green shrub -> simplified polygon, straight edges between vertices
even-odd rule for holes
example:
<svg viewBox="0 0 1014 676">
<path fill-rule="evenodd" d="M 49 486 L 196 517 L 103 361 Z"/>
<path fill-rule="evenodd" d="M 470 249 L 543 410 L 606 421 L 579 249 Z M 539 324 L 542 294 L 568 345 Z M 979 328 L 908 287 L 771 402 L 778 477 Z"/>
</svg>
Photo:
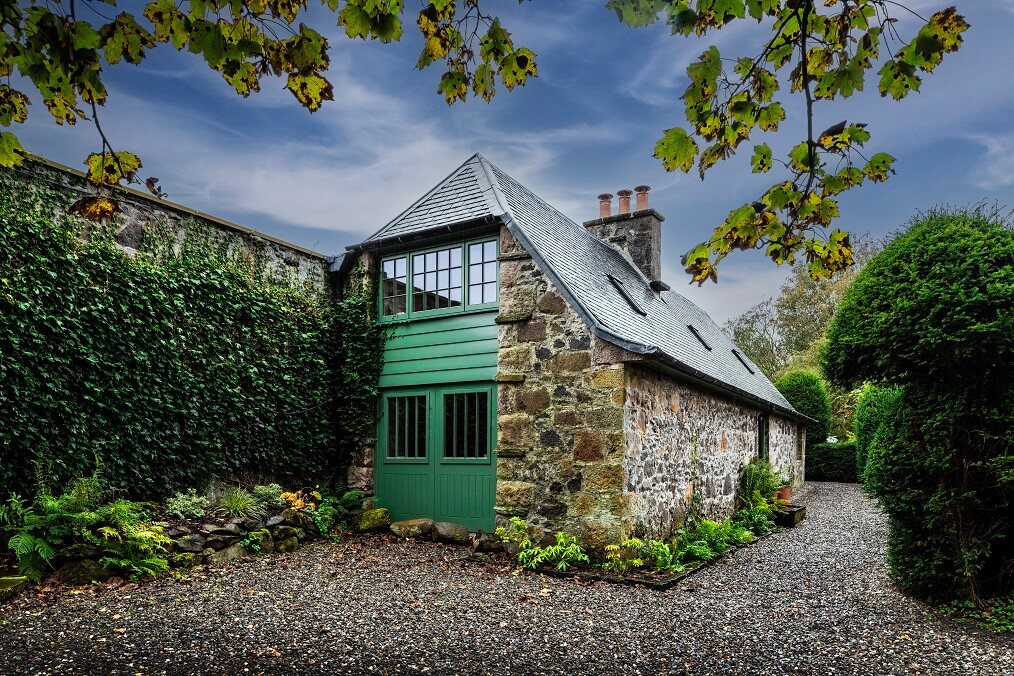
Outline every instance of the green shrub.
<svg viewBox="0 0 1014 676">
<path fill-rule="evenodd" d="M 225 492 L 222 496 L 217 507 L 217 512 L 222 515 L 231 517 L 252 518 L 261 518 L 267 513 L 263 504 L 255 498 L 253 494 L 239 486 Z"/>
<path fill-rule="evenodd" d="M 985 608 L 990 598 L 1007 596 L 1014 591 L 1014 471 L 1014 379 L 1010 378 L 1014 344 L 1014 230 L 995 216 L 979 211 L 968 213 L 931 212 L 900 234 L 857 276 L 829 329 L 823 364 L 826 375 L 845 387 L 863 381 L 904 388 L 898 406 L 877 427 L 871 441 L 864 475 L 867 489 L 876 496 L 889 517 L 888 563 L 891 575 L 903 590 L 933 599 L 968 601 Z"/>
<path fill-rule="evenodd" d="M 805 475 L 807 481 L 827 481 L 849 483 L 858 482 L 856 463 L 856 442 L 841 442 L 817 444 L 807 449 Z"/>
<path fill-rule="evenodd" d="M 786 373 L 775 381 L 774 385 L 797 411 L 816 420 L 816 424 L 808 423 L 806 430 L 806 448 L 810 449 L 817 444 L 826 443 L 830 427 L 831 413 L 830 397 L 824 382 L 819 375 L 804 369 Z"/>
<path fill-rule="evenodd" d="M 898 404 L 902 395 L 902 387 L 881 387 L 867 382 L 862 390 L 857 403 L 855 418 L 856 474 L 860 480 L 864 476 L 871 445 L 879 427 L 885 418 Z"/>
<path fill-rule="evenodd" d="M 311 506 L 307 511 L 323 537 L 330 537 L 336 529 L 347 529 L 352 518 L 363 512 L 362 503 L 367 494 L 363 491 L 358 489 L 350 489 L 335 495 L 325 495 L 318 504 Z"/>
<path fill-rule="evenodd" d="M 144 505 L 120 499 L 113 499 L 109 493 L 101 489 L 98 472 L 91 477 L 73 480 L 61 495 L 53 496 L 42 484 L 33 502 L 29 504 L 16 494 L 9 497 L 6 505 L 0 506 L 0 528 L 12 533 L 8 546 L 18 558 L 20 573 L 38 581 L 50 570 L 61 549 L 69 545 L 85 543 L 101 552 L 100 564 L 118 569 L 124 574 L 133 578 L 158 575 L 168 570 L 167 547 L 171 541 L 164 535 L 160 524 L 152 523 Z"/>
<path fill-rule="evenodd" d="M 777 528 L 772 518 L 772 513 L 769 508 L 761 507 L 749 509 L 742 509 L 738 511 L 733 519 L 733 523 L 747 530 L 756 536 L 760 536 L 768 534 L 772 532 Z"/>
<path fill-rule="evenodd" d="M 772 466 L 766 461 L 758 458 L 750 461 L 743 468 L 737 493 L 737 504 L 742 509 L 748 509 L 761 508 L 770 511 L 772 494 L 786 484 L 785 480 L 777 474 Z"/>
<path fill-rule="evenodd" d="M 110 485 L 137 499 L 161 499 L 190 486 L 205 485 L 216 473 L 225 478 L 246 473 L 274 473 L 295 484 L 312 484 L 338 473 L 372 430 L 377 379 L 382 362 L 383 336 L 372 320 L 373 299 L 357 294 L 336 305 L 330 296 L 270 271 L 263 255 L 235 255 L 194 220 L 182 245 L 174 248 L 174 230 L 154 216 L 140 253 L 129 258 L 114 246 L 111 231 L 95 225 L 84 238 L 78 219 L 52 215 L 65 198 L 42 183 L 28 184 L 20 174 L 0 170 L 0 357 L 4 365 L 0 385 L 0 493 L 31 490 L 34 463 L 40 462 L 53 486 L 89 472 L 97 455 Z"/>
<path fill-rule="evenodd" d="M 559 570 L 564 571 L 576 564 L 589 564 L 590 560 L 583 548 L 578 544 L 575 536 L 559 531 L 556 535 L 556 544 L 546 547 L 541 547 L 528 540 L 522 541 L 518 554 L 518 560 L 523 568 L 533 570 L 542 565 L 548 565 L 553 566 Z"/>
<path fill-rule="evenodd" d="M 165 511 L 168 516 L 173 516 L 180 519 L 198 519 L 204 516 L 205 510 L 209 505 L 209 500 L 204 496 L 197 493 L 195 489 L 191 488 L 186 492 L 179 492 L 165 501 Z"/>
<path fill-rule="evenodd" d="M 276 483 L 264 485 L 258 485 L 253 488 L 252 492 L 254 499 L 267 509 L 274 509 L 285 506 L 286 502 L 281 496 L 283 491 L 282 487 Z"/>
</svg>

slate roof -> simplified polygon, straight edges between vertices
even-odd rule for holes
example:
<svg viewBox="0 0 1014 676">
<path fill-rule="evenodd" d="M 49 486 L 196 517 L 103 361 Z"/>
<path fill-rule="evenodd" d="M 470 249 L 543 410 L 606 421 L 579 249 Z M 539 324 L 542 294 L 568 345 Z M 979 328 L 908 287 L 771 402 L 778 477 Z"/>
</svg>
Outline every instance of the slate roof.
<svg viewBox="0 0 1014 676">
<path fill-rule="evenodd" d="M 647 355 L 695 380 L 769 406 L 800 419 L 804 419 L 707 314 L 688 299 L 673 291 L 653 292 L 644 276 L 619 250 L 590 234 L 584 227 L 567 217 L 477 153 L 417 202 L 361 244 L 348 249 L 361 250 L 382 246 L 385 242 L 425 236 L 458 224 L 484 219 L 501 221 L 506 225 L 598 337 L 634 353 Z M 625 297 L 624 291 L 641 312 L 637 311 Z M 700 339 L 688 327 L 693 326 Z"/>
</svg>

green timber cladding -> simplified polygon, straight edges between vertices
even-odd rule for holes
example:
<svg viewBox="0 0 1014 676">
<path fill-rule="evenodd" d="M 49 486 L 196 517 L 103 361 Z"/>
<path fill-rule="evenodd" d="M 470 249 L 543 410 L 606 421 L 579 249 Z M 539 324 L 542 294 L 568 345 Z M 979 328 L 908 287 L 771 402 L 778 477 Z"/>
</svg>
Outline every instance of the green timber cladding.
<svg viewBox="0 0 1014 676">
<path fill-rule="evenodd" d="M 394 519 L 429 517 L 462 524 L 473 530 L 493 530 L 496 483 L 496 388 L 493 381 L 497 365 L 497 238 L 487 237 L 392 253 L 381 257 L 379 321 L 390 326 L 380 381 L 381 394 L 374 472 L 377 503 L 389 509 Z"/>
</svg>

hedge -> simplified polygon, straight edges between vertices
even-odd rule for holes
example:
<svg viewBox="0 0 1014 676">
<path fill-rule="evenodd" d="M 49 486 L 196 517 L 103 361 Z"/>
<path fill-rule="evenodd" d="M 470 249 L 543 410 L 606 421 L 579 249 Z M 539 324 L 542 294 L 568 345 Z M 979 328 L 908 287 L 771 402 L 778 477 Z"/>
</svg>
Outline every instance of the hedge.
<svg viewBox="0 0 1014 676">
<path fill-rule="evenodd" d="M 323 482 L 336 475 L 370 430 L 383 342 L 370 317 L 371 300 L 358 296 L 336 305 L 330 296 L 269 273 L 259 261 L 237 257 L 212 242 L 196 223 L 178 251 L 166 238 L 150 238 L 137 256 L 127 257 L 100 231 L 83 238 L 78 220 L 54 214 L 65 197 L 40 185 L 30 186 L 10 173 L 0 173 L 0 409 L 5 413 L 0 432 L 0 486 L 29 493 L 37 478 L 55 486 L 102 466 L 104 479 L 130 497 L 153 500 L 188 487 L 200 487 L 214 476 L 266 475 L 296 483 Z"/>
<path fill-rule="evenodd" d="M 818 443 L 812 447 L 807 448 L 805 475 L 806 480 L 851 483 L 857 482 L 858 478 L 856 468 L 856 442 Z"/>
<path fill-rule="evenodd" d="M 806 430 L 806 444 L 808 448 L 827 442 L 830 427 L 831 409 L 829 394 L 823 381 L 819 375 L 805 370 L 796 370 L 787 373 L 777 379 L 775 386 L 791 405 L 799 412 L 814 419 L 817 423 L 808 423 Z"/>
</svg>

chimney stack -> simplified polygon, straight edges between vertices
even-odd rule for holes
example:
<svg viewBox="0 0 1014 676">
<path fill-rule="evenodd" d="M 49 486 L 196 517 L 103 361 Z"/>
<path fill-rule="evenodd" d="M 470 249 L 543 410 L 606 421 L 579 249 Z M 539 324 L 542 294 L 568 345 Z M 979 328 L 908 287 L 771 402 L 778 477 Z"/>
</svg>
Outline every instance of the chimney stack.
<svg viewBox="0 0 1014 676">
<path fill-rule="evenodd" d="M 607 218 L 611 216 L 611 202 L 613 195 L 608 193 L 605 193 L 598 196 L 599 202 L 599 218 Z"/>
<path fill-rule="evenodd" d="M 651 187 L 645 185 L 635 186 L 636 196 L 636 210 L 640 211 L 648 209 L 648 196 L 647 194 Z"/>
<path fill-rule="evenodd" d="M 591 234 L 617 249 L 641 271 L 654 290 L 669 288 L 661 280 L 661 227 L 664 217 L 648 205 L 649 186 L 639 184 L 636 189 L 636 210 L 631 214 L 631 197 L 635 192 L 627 189 L 618 190 L 619 208 L 615 216 L 611 212 L 613 194 L 598 195 L 599 205 L 599 218 L 583 224 Z"/>
<path fill-rule="evenodd" d="M 628 189 L 618 190 L 617 194 L 619 197 L 619 201 L 618 214 L 622 215 L 630 213 L 630 198 L 633 193 Z"/>
</svg>

